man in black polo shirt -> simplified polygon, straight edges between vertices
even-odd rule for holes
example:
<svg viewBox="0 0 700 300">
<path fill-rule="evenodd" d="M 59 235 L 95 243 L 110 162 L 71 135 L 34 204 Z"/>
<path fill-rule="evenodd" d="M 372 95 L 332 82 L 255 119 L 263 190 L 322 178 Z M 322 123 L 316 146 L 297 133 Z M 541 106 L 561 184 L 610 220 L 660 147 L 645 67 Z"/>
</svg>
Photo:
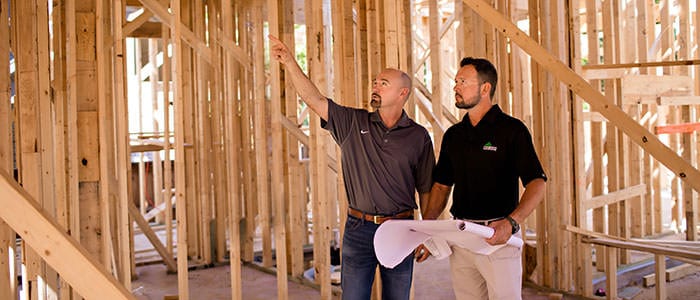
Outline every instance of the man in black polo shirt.
<svg viewBox="0 0 700 300">
<path fill-rule="evenodd" d="M 280 61 L 290 73 L 292 82 L 303 100 L 322 120 L 322 127 L 328 130 L 341 148 L 342 154 L 341 160 L 344 180 L 349 203 L 348 216 L 343 237 L 341 283 L 343 299 L 370 299 L 375 270 L 378 265 L 373 242 L 375 232 L 381 223 L 389 219 L 411 219 L 416 208 L 415 191 L 419 193 L 421 202 L 426 201 L 431 187 L 431 172 L 435 164 L 432 142 L 426 129 L 409 118 L 402 109 L 411 91 L 411 78 L 405 73 L 395 69 L 385 69 L 373 80 L 371 104 L 375 112 L 342 106 L 322 95 L 317 88 L 304 74 L 296 62 L 290 50 L 279 40 L 270 35 L 272 57 Z M 383 299 L 409 299 L 413 266 L 413 255 L 391 270 L 380 265 Z"/>
<path fill-rule="evenodd" d="M 455 219 L 461 219 L 492 227 L 495 231 L 494 235 L 485 241 L 492 245 L 504 244 L 512 235 L 520 235 L 519 224 L 525 220 L 544 197 L 546 177 L 534 149 L 530 133 L 521 121 L 503 113 L 500 108 L 492 103 L 497 81 L 497 70 L 488 60 L 468 57 L 461 61 L 459 70 L 455 77 L 455 95 L 457 108 L 469 110 L 462 121 L 449 128 L 444 135 L 438 162 L 433 172 L 433 185 L 428 203 L 423 208 L 423 219 L 436 219 L 445 208 L 451 189 L 455 186 L 451 211 Z M 513 247 L 504 247 L 487 256 L 473 253 L 466 249 L 453 246 L 450 261 L 453 286 L 457 299 L 521 299 L 521 251 Z M 526 189 L 519 200 L 518 178 Z M 416 258 L 418 262 L 423 261 L 429 256 L 428 252 Z"/>
</svg>

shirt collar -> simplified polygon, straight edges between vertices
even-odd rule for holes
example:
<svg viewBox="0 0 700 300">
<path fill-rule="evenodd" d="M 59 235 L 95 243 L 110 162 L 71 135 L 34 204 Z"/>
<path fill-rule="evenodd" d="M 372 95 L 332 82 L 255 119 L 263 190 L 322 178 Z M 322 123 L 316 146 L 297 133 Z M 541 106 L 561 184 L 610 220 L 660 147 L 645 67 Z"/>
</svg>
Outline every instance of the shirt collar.
<svg viewBox="0 0 700 300">
<path fill-rule="evenodd" d="M 402 110 L 402 113 L 396 125 L 396 127 L 408 127 L 411 125 L 410 120 L 405 111 L 406 110 Z M 374 111 L 370 113 L 370 120 L 373 122 L 381 123 L 384 127 L 384 125 L 383 121 L 382 121 L 378 111 Z"/>
<path fill-rule="evenodd" d="M 479 124 L 483 122 L 489 123 L 491 124 L 495 123 L 498 118 L 502 113 L 502 111 L 498 105 L 496 104 L 495 103 L 483 117 L 480 121 Z M 468 112 L 467 114 L 465 114 L 462 120 L 463 123 L 471 125 L 471 121 L 470 123 Z"/>
</svg>

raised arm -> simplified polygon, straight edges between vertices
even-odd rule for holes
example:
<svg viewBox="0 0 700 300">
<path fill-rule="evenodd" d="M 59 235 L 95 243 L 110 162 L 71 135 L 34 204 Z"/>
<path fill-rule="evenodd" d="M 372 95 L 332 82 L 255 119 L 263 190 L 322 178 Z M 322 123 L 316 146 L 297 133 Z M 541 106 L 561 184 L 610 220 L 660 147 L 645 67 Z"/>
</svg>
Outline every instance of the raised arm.
<svg viewBox="0 0 700 300">
<path fill-rule="evenodd" d="M 297 92 L 305 103 L 317 114 L 323 119 L 328 121 L 328 101 L 326 97 L 320 93 L 318 89 L 309 78 L 305 75 L 295 59 L 294 55 L 284 43 L 277 38 L 271 35 L 268 35 L 270 41 L 271 55 L 272 58 L 278 60 L 289 72 L 293 84 Z"/>
</svg>

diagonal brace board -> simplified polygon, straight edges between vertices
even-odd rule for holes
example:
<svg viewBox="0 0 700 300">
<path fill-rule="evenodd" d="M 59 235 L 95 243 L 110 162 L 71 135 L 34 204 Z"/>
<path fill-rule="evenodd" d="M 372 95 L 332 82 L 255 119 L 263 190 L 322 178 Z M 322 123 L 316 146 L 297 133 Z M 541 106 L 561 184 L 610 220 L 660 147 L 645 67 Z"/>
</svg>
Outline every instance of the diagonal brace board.
<svg viewBox="0 0 700 300">
<path fill-rule="evenodd" d="M 212 53 L 211 49 L 190 30 L 184 24 L 172 24 L 172 14 L 168 11 L 166 7 L 155 0 L 139 0 L 145 8 L 149 10 L 159 18 L 161 22 L 171 29 L 176 25 L 179 27 L 183 40 L 193 48 L 194 48 L 197 53 L 210 64 L 212 63 Z M 251 66 L 252 62 L 250 58 L 244 54 L 245 52 L 232 42 L 228 42 L 222 39 L 224 48 L 232 53 L 234 58 L 240 63 L 245 66 Z"/>
<path fill-rule="evenodd" d="M 559 80 L 566 84 L 568 88 L 586 101 L 593 110 L 601 114 L 615 126 L 621 130 L 640 146 L 671 170 L 694 189 L 700 192 L 700 172 L 660 141 L 656 136 L 640 125 L 618 107 L 610 102 L 598 91 L 593 88 L 588 82 L 551 54 L 530 37 L 483 0 L 462 0 L 472 9 L 504 35 L 526 52 L 541 66 L 552 74 Z"/>
<path fill-rule="evenodd" d="M 108 274 L 105 268 L 101 265 L 73 238 L 66 234 L 50 216 L 38 206 L 37 202 L 25 191 L 4 171 L 0 171 L 0 217 L 14 230 L 53 268 L 81 295 L 87 299 L 135 299 L 131 293 L 113 277 Z"/>
</svg>

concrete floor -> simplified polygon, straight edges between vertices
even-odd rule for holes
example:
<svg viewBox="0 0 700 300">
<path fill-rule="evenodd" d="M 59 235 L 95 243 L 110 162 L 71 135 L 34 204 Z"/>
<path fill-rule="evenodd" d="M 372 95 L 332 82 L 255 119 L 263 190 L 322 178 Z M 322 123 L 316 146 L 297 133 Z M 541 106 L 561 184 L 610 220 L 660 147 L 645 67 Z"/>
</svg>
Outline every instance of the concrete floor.
<svg viewBox="0 0 700 300">
<path fill-rule="evenodd" d="M 454 299 L 449 272 L 448 260 L 433 260 L 415 265 L 414 280 L 414 299 Z M 172 296 L 177 295 L 177 274 L 166 274 L 164 265 L 148 265 L 137 268 L 138 279 L 132 282 L 132 289 L 139 300 L 162 300 L 166 296 Z M 228 266 L 220 266 L 211 268 L 189 271 L 189 286 L 191 299 L 204 299 L 209 300 L 230 299 L 230 275 Z M 277 299 L 276 276 L 245 265 L 242 270 L 243 299 Z M 319 291 L 311 287 L 294 282 L 288 281 L 289 299 L 298 299 L 303 300 L 320 299 Z M 532 300 L 542 300 L 551 299 L 549 293 L 540 292 L 531 288 L 524 288 L 523 293 L 523 299 Z M 562 299 L 575 299 L 565 297 Z"/>
</svg>

